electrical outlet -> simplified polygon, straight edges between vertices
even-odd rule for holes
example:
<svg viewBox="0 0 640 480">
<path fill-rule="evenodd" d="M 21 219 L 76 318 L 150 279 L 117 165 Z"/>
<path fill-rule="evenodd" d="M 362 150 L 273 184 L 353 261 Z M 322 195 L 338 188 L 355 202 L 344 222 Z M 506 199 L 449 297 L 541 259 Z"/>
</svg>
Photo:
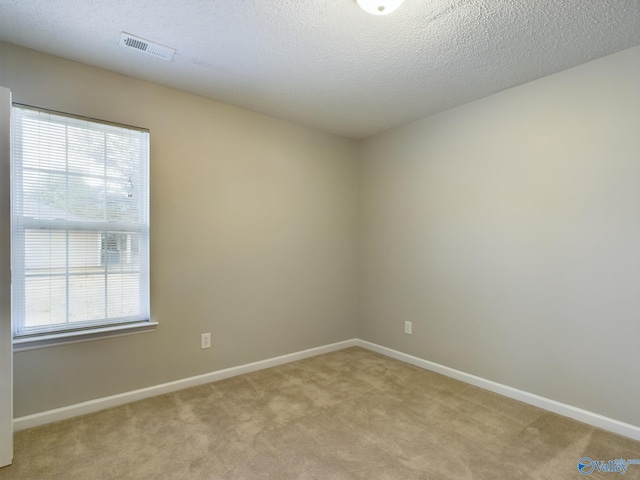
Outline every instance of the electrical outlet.
<svg viewBox="0 0 640 480">
<path fill-rule="evenodd" d="M 211 334 L 209 333 L 204 333 L 202 334 L 201 335 L 201 349 L 206 349 L 211 347 Z"/>
<path fill-rule="evenodd" d="M 412 334 L 412 322 L 410 321 L 405 321 L 404 324 L 404 333 L 410 335 Z"/>
</svg>

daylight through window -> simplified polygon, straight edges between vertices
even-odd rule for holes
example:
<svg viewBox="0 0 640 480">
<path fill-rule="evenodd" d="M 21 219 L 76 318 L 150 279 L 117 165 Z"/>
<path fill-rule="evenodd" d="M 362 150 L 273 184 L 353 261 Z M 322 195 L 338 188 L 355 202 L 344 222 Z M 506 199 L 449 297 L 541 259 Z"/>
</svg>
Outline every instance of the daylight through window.
<svg viewBox="0 0 640 480">
<path fill-rule="evenodd" d="M 149 131 L 17 105 L 13 107 L 12 172 L 12 264 L 14 337 L 20 338 L 149 321 Z"/>
</svg>

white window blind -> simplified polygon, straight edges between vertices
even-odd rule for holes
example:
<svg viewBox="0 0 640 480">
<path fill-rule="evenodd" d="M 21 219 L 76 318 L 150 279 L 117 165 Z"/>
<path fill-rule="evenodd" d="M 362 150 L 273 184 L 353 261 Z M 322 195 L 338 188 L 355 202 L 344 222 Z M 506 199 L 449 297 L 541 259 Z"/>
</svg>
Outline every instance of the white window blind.
<svg viewBox="0 0 640 480">
<path fill-rule="evenodd" d="M 12 270 L 14 337 L 20 338 L 149 321 L 149 131 L 17 105 L 13 106 L 12 172 Z"/>
</svg>

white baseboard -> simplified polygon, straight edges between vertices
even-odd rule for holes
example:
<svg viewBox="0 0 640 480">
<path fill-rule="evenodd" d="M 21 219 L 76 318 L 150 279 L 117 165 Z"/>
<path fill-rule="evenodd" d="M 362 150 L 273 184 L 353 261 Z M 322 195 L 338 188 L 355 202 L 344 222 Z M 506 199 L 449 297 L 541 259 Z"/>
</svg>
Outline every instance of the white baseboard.
<svg viewBox="0 0 640 480">
<path fill-rule="evenodd" d="M 344 341 L 226 369 L 150 387 L 101 398 L 14 419 L 13 424 L 14 432 L 118 406 L 147 398 L 268 368 L 354 346 L 358 346 L 384 355 L 461 381 L 588 424 L 632 439 L 640 441 L 640 427 L 613 419 L 588 411 L 498 383 L 385 347 L 359 339 L 353 339 Z"/>
<path fill-rule="evenodd" d="M 203 384 L 221 380 L 235 376 L 260 370 L 327 353 L 358 345 L 356 339 L 344 341 L 268 359 L 212 372 L 150 387 L 101 398 L 13 419 L 13 431 L 18 431 L 114 407 L 151 397 L 168 393 Z"/>
<path fill-rule="evenodd" d="M 588 411 L 498 383 L 404 353 L 362 340 L 357 339 L 356 345 L 364 348 L 424 369 L 429 370 L 502 395 L 546 410 L 629 438 L 640 441 L 640 427 L 613 419 Z"/>
</svg>

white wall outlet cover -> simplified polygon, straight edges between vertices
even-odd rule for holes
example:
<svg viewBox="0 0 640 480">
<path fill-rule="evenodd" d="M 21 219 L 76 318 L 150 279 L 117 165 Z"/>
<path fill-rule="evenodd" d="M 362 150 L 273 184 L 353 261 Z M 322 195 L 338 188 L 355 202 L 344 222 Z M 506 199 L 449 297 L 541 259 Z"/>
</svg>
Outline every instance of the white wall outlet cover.
<svg viewBox="0 0 640 480">
<path fill-rule="evenodd" d="M 408 321 L 405 321 L 404 329 L 404 333 L 407 334 L 411 335 L 412 333 L 412 322 Z"/>
</svg>

